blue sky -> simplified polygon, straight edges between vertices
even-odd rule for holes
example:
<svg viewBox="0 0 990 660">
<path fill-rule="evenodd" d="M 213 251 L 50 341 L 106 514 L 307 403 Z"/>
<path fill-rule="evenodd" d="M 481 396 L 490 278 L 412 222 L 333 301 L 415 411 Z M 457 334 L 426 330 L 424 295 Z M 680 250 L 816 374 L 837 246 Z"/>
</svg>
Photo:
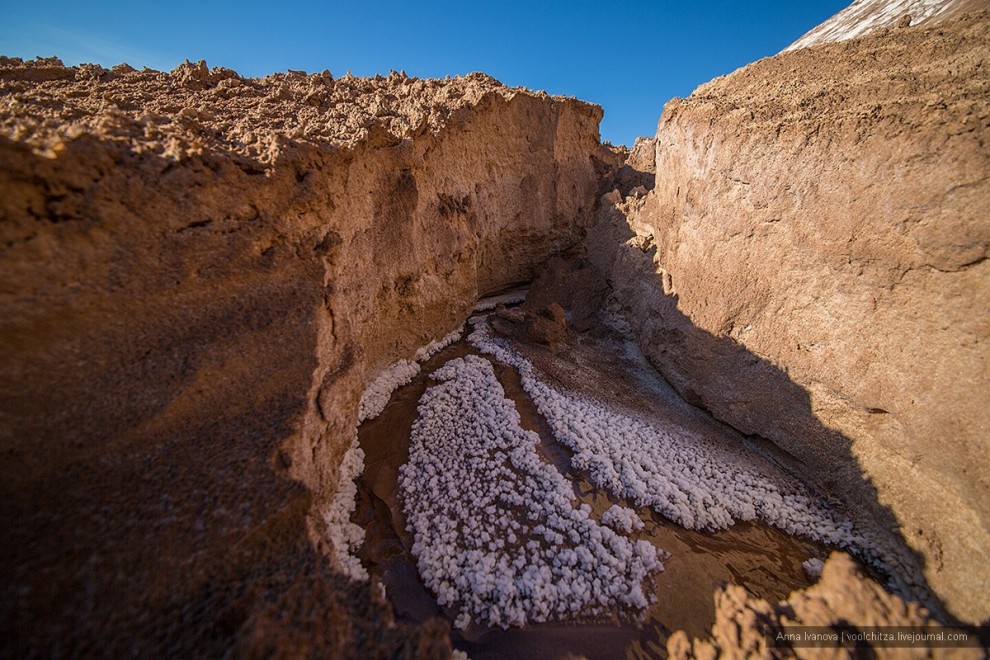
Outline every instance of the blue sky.
<svg viewBox="0 0 990 660">
<path fill-rule="evenodd" d="M 66 63 L 95 62 L 108 67 L 125 60 L 133 66 L 169 70 L 185 59 L 231 68 L 246 76 L 261 76 L 288 69 L 371 75 L 397 69 L 419 77 L 439 77 L 484 71 L 503 82 L 583 99 L 603 105 L 602 138 L 630 146 L 637 135 L 652 135 L 664 103 L 674 96 L 687 96 L 699 84 L 782 49 L 812 27 L 849 4 L 850 0 L 739 0 L 626 2 L 550 1 L 370 2 L 130 2 L 12 2 L 0 12 L 0 54 L 25 58 L 56 55 Z"/>
</svg>

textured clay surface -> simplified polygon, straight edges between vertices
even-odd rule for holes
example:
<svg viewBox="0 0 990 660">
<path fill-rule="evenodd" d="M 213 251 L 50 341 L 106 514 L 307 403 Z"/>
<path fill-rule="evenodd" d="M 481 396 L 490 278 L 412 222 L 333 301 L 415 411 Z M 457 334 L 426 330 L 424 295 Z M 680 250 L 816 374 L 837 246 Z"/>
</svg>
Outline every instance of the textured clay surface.
<svg viewBox="0 0 990 660">
<path fill-rule="evenodd" d="M 932 27 L 881 30 L 861 39 L 797 50 L 761 61 L 700 87 L 691 97 L 667 104 L 656 137 L 656 188 L 642 200 L 611 193 L 588 251 L 607 278 L 630 319 L 645 353 L 684 396 L 742 432 L 767 438 L 788 454 L 807 478 L 860 512 L 861 524 L 888 541 L 885 551 L 904 592 L 922 598 L 930 587 L 953 615 L 974 622 L 989 617 L 990 481 L 983 466 L 990 464 L 990 343 L 990 149 L 990 16 L 982 12 Z"/>
<path fill-rule="evenodd" d="M 507 88 L 480 73 L 448 81 L 420 81 L 397 74 L 375 80 L 283 73 L 259 81 L 189 63 L 169 73 L 5 60 L 0 61 L 0 415 L 3 549 L 0 576 L 3 654 L 218 654 L 235 646 L 295 655 L 300 649 L 294 631 L 313 629 L 313 655 L 399 653 L 420 648 L 447 654 L 445 627 L 416 630 L 392 627 L 384 604 L 330 576 L 322 512 L 335 491 L 338 466 L 356 431 L 358 398 L 379 370 L 461 324 L 478 296 L 534 277 L 547 257 L 577 242 L 595 212 L 599 170 L 616 159 L 598 143 L 599 107 Z"/>
</svg>

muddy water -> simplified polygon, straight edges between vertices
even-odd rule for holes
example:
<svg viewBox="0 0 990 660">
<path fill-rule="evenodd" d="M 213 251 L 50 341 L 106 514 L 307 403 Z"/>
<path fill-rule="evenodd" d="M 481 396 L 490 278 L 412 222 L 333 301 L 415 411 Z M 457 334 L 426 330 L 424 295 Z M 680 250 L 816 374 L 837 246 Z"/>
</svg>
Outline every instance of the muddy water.
<svg viewBox="0 0 990 660">
<path fill-rule="evenodd" d="M 475 658 L 555 658 L 571 653 L 593 658 L 635 658 L 664 656 L 666 639 L 673 630 L 684 629 L 692 636 L 701 636 L 714 622 L 714 593 L 722 584 L 740 584 L 756 595 L 773 601 L 785 598 L 792 590 L 809 585 L 800 563 L 811 556 L 825 557 L 827 548 L 789 535 L 761 523 L 740 523 L 714 534 L 683 529 L 647 509 L 638 510 L 646 526 L 633 536 L 647 539 L 670 554 L 663 571 L 652 578 L 652 587 L 658 598 L 642 625 L 542 624 L 504 631 L 477 628 L 451 634 L 456 646 Z M 407 461 L 411 430 L 419 400 L 428 385 L 429 374 L 448 360 L 476 352 L 464 340 L 449 347 L 431 359 L 412 383 L 397 390 L 381 415 L 359 427 L 359 441 L 366 455 L 364 472 L 359 480 L 358 506 L 352 519 L 367 530 L 366 541 L 359 554 L 365 565 L 383 581 L 398 618 L 419 622 L 434 616 L 448 616 L 418 579 L 414 558 L 408 552 L 412 545 L 397 497 L 397 469 Z M 517 370 L 494 362 L 497 377 L 521 414 L 522 426 L 541 435 L 543 457 L 574 482 L 576 496 L 593 507 L 596 518 L 614 503 L 624 503 L 591 486 L 584 475 L 572 469 L 569 451 L 553 439 L 548 425 L 521 386 Z"/>
</svg>

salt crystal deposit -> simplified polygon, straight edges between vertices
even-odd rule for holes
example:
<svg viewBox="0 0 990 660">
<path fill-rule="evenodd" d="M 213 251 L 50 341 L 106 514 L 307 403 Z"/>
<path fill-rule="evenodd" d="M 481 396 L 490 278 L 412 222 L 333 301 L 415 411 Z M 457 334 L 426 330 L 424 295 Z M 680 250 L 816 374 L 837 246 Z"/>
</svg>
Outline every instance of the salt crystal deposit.
<svg viewBox="0 0 990 660">
<path fill-rule="evenodd" d="M 493 310 L 500 304 L 505 305 L 518 304 L 526 300 L 527 291 L 518 291 L 480 299 L 473 309 L 474 313 Z"/>
<path fill-rule="evenodd" d="M 619 532 L 623 532 L 627 534 L 643 528 L 643 523 L 634 510 L 618 505 L 614 505 L 603 513 L 601 520 L 602 524 L 610 527 Z"/>
<path fill-rule="evenodd" d="M 356 506 L 355 499 L 357 491 L 354 481 L 363 471 L 364 451 L 359 447 L 356 436 L 345 455 L 339 470 L 339 484 L 333 499 L 324 514 L 337 562 L 343 572 L 354 580 L 368 580 L 368 573 L 361 565 L 360 560 L 352 554 L 364 540 L 365 534 L 363 529 L 349 520 Z M 359 405 L 359 423 L 377 416 L 382 412 L 395 389 L 410 382 L 420 371 L 420 362 L 424 362 L 441 350 L 460 339 L 463 331 L 459 328 L 441 339 L 432 341 L 415 352 L 415 361 L 400 360 L 385 370 L 368 386 L 362 395 Z"/>
<path fill-rule="evenodd" d="M 573 451 L 573 467 L 589 472 L 591 483 L 617 497 L 625 498 L 639 506 L 646 506 L 689 529 L 722 530 L 737 521 L 762 520 L 787 532 L 839 546 L 862 549 L 866 544 L 850 523 L 813 496 L 797 480 L 782 478 L 771 479 L 751 467 L 721 452 L 704 438 L 683 429 L 661 428 L 656 424 L 583 395 L 559 391 L 539 379 L 531 363 L 514 350 L 506 339 L 492 337 L 484 318 L 473 319 L 474 330 L 468 338 L 475 347 L 518 369 L 523 386 L 551 427 L 556 438 Z"/>
<path fill-rule="evenodd" d="M 539 435 L 521 428 L 519 413 L 503 391 L 488 360 L 473 355 L 452 360 L 432 375 L 440 383 L 429 388 L 420 401 L 419 418 L 413 426 L 408 463 L 400 469 L 399 488 L 405 514 L 415 540 L 412 550 L 425 585 L 436 594 L 438 603 L 460 608 L 454 625 L 464 629 L 473 621 L 505 627 L 533 622 L 612 614 L 618 610 L 640 610 L 650 603 L 641 581 L 650 573 L 662 569 L 659 550 L 646 541 L 633 541 L 594 521 L 589 505 L 576 506 L 572 487 L 554 467 L 539 458 Z"/>
<path fill-rule="evenodd" d="M 345 455 L 339 468 L 338 487 L 331 502 L 324 513 L 329 537 L 332 542 L 336 564 L 344 574 L 354 580 L 367 580 L 369 576 L 357 557 L 353 555 L 365 538 L 365 530 L 349 520 L 356 506 L 357 488 L 354 481 L 364 468 L 364 451 L 358 446 L 357 433 Z"/>
<path fill-rule="evenodd" d="M 358 419 L 359 423 L 378 416 L 384 409 L 391 395 L 397 388 L 410 382 L 420 372 L 420 366 L 417 362 L 406 360 L 400 360 L 381 372 L 368 386 L 362 395 L 359 405 Z"/>
<path fill-rule="evenodd" d="M 808 32 L 781 52 L 786 52 L 823 43 L 845 41 L 885 27 L 892 28 L 906 18 L 909 26 L 925 22 L 953 9 L 952 3 L 945 0 L 858 0 Z"/>
<path fill-rule="evenodd" d="M 444 348 L 461 338 L 462 331 L 460 327 L 441 339 L 433 341 L 417 350 L 414 355 L 415 361 L 401 360 L 393 364 L 378 375 L 366 389 L 362 395 L 359 405 L 359 423 L 377 417 L 383 410 L 392 394 L 397 388 L 409 383 L 420 371 L 420 363 L 424 362 Z"/>
<path fill-rule="evenodd" d="M 421 363 L 426 361 L 441 350 L 452 344 L 461 338 L 463 331 L 463 326 L 453 331 L 441 339 L 433 341 L 417 350 L 414 357 L 416 361 Z"/>
</svg>

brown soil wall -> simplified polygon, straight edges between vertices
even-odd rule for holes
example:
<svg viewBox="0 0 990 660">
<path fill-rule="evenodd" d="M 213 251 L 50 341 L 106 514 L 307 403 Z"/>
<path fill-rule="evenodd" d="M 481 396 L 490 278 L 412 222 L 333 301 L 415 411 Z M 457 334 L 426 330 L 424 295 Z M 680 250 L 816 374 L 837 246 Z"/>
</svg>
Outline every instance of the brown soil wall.
<svg viewBox="0 0 990 660">
<path fill-rule="evenodd" d="M 393 628 L 384 602 L 330 574 L 321 511 L 336 489 L 337 467 L 355 432 L 359 394 L 380 369 L 461 324 L 479 294 L 532 278 L 548 256 L 579 241 L 596 208 L 599 107 L 510 89 L 480 74 L 448 81 L 417 81 L 398 74 L 375 80 L 289 74 L 254 81 L 202 65 L 184 65 L 171 74 L 0 61 L 0 97 L 7 108 L 0 132 L 0 476 L 3 492 L 2 633 L 5 654 L 217 654 L 235 647 L 264 654 L 312 649 L 316 655 L 433 652 L 442 657 L 449 651 L 444 630 Z"/>
</svg>

